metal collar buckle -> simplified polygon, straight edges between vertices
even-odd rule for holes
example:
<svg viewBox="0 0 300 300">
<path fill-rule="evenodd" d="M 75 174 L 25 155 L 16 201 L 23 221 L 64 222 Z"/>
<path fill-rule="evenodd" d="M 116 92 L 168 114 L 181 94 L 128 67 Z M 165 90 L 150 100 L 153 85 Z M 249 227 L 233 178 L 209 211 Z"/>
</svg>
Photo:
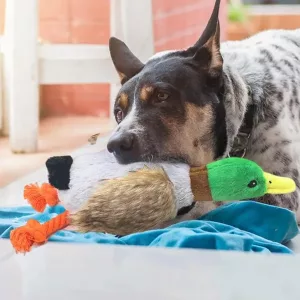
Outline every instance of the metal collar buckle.
<svg viewBox="0 0 300 300">
<path fill-rule="evenodd" d="M 228 157 L 239 157 L 244 158 L 247 153 L 249 142 L 253 128 L 254 124 L 254 118 L 256 110 L 256 106 L 252 104 L 248 108 L 242 125 L 237 135 L 234 140 L 232 148 L 229 154 L 228 153 Z"/>
<path fill-rule="evenodd" d="M 250 137 L 251 137 L 251 132 L 249 133 L 239 132 L 239 133 L 235 139 L 233 145 L 232 150 L 228 155 L 228 157 L 239 157 L 244 158 L 247 153 L 248 146 Z"/>
</svg>

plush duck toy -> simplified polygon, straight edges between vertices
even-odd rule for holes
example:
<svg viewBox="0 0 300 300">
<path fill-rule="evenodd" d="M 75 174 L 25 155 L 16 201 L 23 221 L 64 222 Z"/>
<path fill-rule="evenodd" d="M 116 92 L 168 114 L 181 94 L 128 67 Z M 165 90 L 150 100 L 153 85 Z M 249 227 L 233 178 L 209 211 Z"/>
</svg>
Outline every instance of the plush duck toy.
<svg viewBox="0 0 300 300">
<path fill-rule="evenodd" d="M 36 185 L 29 185 L 25 187 L 24 196 L 37 211 L 43 212 L 47 204 L 51 206 L 55 205 L 59 202 L 66 208 L 64 212 L 48 222 L 41 224 L 34 220 L 30 220 L 26 225 L 11 231 L 11 241 L 17 252 L 28 252 L 33 244 L 43 244 L 51 234 L 71 224 L 79 232 L 103 232 L 118 235 L 124 235 L 140 231 L 163 227 L 177 220 L 179 216 L 188 213 L 195 205 L 203 205 L 220 201 L 233 201 L 259 198 L 267 193 L 278 194 L 292 193 L 297 187 L 292 179 L 275 176 L 264 172 L 256 163 L 245 159 L 237 158 L 229 158 L 210 163 L 203 167 L 193 168 L 181 163 L 176 164 L 166 163 L 135 163 L 128 165 L 119 165 L 114 156 L 106 151 L 99 152 L 93 151 L 75 156 L 51 157 L 46 163 L 50 184 L 44 184 L 40 187 Z"/>
</svg>

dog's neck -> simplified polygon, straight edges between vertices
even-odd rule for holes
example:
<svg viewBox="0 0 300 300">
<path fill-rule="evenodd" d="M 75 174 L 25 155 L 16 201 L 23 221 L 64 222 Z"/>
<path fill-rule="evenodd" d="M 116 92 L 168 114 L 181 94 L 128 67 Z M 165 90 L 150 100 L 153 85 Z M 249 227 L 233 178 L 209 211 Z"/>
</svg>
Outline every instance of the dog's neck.
<svg viewBox="0 0 300 300">
<path fill-rule="evenodd" d="M 246 153 L 250 136 L 253 129 L 255 113 L 256 108 L 253 102 L 251 88 L 239 71 L 235 69 L 225 65 L 223 77 L 224 85 L 223 103 L 225 107 L 226 115 L 225 119 L 227 132 L 227 147 L 224 156 L 233 156 L 244 157 Z"/>
<path fill-rule="evenodd" d="M 249 105 L 245 114 L 243 122 L 236 137 L 235 137 L 233 146 L 228 156 L 231 157 L 237 157 L 244 158 L 246 155 L 248 151 L 250 140 L 252 133 L 254 125 L 254 121 L 256 113 L 257 110 L 255 104 L 250 104 L 252 105 Z"/>
</svg>

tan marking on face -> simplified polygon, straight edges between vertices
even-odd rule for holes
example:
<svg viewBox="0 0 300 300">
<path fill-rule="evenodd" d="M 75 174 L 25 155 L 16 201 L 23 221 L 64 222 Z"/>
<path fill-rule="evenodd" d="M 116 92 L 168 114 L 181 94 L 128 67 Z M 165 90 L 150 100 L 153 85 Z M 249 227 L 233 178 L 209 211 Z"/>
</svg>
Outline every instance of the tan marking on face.
<svg viewBox="0 0 300 300">
<path fill-rule="evenodd" d="M 119 106 L 124 110 L 126 110 L 128 106 L 129 98 L 128 100 L 128 95 L 125 93 L 121 93 L 120 97 L 119 98 Z"/>
<path fill-rule="evenodd" d="M 189 103 L 186 106 L 186 123 L 178 125 L 173 119 L 167 119 L 163 120 L 164 124 L 167 126 L 171 133 L 164 146 L 163 153 L 169 156 L 180 156 L 187 157 L 191 166 L 200 166 L 212 162 L 214 159 L 213 140 L 212 136 L 213 116 L 212 108 L 209 104 L 201 108 Z M 199 141 L 197 147 L 195 147 L 195 140 Z"/>
<path fill-rule="evenodd" d="M 152 95 L 154 91 L 154 88 L 150 86 L 146 86 L 142 88 L 140 94 L 140 100 L 144 101 L 148 101 Z"/>
<path fill-rule="evenodd" d="M 122 83 L 127 80 L 127 76 L 123 73 L 122 72 L 118 72 L 119 78 L 120 78 L 120 82 Z"/>
</svg>

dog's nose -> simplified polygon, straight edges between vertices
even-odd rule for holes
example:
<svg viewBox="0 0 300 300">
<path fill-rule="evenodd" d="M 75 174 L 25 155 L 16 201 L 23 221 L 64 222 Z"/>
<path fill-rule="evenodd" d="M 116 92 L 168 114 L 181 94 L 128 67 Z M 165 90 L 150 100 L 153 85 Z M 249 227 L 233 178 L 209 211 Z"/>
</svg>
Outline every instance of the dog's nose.
<svg viewBox="0 0 300 300">
<path fill-rule="evenodd" d="M 122 162 L 127 163 L 135 160 L 138 153 L 136 138 L 135 134 L 129 132 L 119 133 L 117 132 L 112 136 L 108 142 L 107 147 L 107 148 L 110 153 L 114 153 L 114 154 L 120 162 Z"/>
<path fill-rule="evenodd" d="M 134 135 L 131 133 L 121 133 L 123 134 L 116 133 L 118 134 L 114 134 L 110 139 L 107 145 L 107 148 L 110 153 L 114 152 L 118 153 L 124 151 L 128 151 L 132 150 L 134 143 Z"/>
</svg>

